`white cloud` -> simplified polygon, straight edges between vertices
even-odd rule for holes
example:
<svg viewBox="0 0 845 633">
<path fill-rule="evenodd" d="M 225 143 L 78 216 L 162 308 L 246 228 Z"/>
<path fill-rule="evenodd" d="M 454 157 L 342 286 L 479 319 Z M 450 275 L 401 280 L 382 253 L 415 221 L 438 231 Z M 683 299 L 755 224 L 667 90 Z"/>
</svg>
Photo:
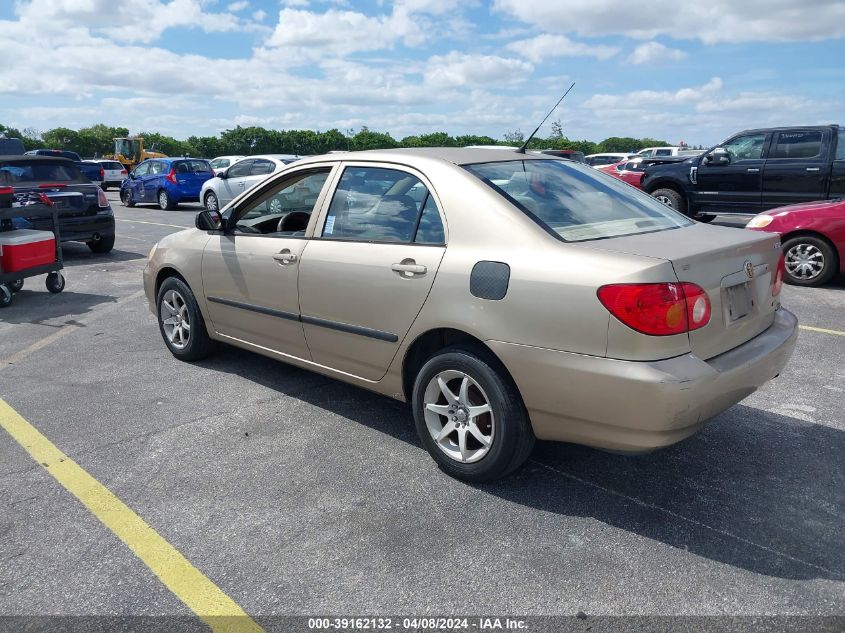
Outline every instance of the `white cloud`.
<svg viewBox="0 0 845 633">
<path fill-rule="evenodd" d="M 637 46 L 628 59 L 629 62 L 637 65 L 646 64 L 657 62 L 678 61 L 685 59 L 687 57 L 687 53 L 681 50 L 667 47 L 659 42 L 652 41 Z"/>
<path fill-rule="evenodd" d="M 514 52 L 536 63 L 549 59 L 568 56 L 591 56 L 601 60 L 607 59 L 617 54 L 620 48 L 603 45 L 592 46 L 580 42 L 576 42 L 563 35 L 542 34 L 533 38 L 511 42 L 506 46 L 507 50 Z"/>
<path fill-rule="evenodd" d="M 252 17 L 255 21 L 260 22 L 261 22 L 267 17 L 267 13 L 263 10 L 258 10 L 254 12 L 253 11 Z"/>
<path fill-rule="evenodd" d="M 250 3 L 246 0 L 239 0 L 228 5 L 227 9 L 229 12 L 236 13 L 248 8 Z"/>
<path fill-rule="evenodd" d="M 696 103 L 706 98 L 710 98 L 722 91 L 723 83 L 722 78 L 714 77 L 704 85 L 695 87 L 683 88 L 673 91 L 665 91 L 643 90 L 614 95 L 606 94 L 595 94 L 583 104 L 586 108 L 605 109 L 611 108 L 618 109 L 636 109 L 644 105 L 657 104 L 667 105 Z"/>
<path fill-rule="evenodd" d="M 845 2 L 826 0 L 741 0 L 712 0 L 680 3 L 676 0 L 650 0 L 646 2 L 621 2 L 617 0 L 568 0 L 564 2 L 550 2 L 518 0 L 495 0 L 494 8 L 548 32 L 577 33 L 583 36 L 622 35 L 639 39 L 651 39 L 659 35 L 680 39 L 698 39 L 706 43 L 768 41 L 815 41 L 845 36 Z"/>
<path fill-rule="evenodd" d="M 465 86 L 499 86 L 527 79 L 533 71 L 533 66 L 529 63 L 521 60 L 490 55 L 474 55 L 454 51 L 446 55 L 431 57 L 428 61 L 428 66 L 425 73 L 425 80 L 428 85 L 443 88 L 455 88 Z"/>
</svg>

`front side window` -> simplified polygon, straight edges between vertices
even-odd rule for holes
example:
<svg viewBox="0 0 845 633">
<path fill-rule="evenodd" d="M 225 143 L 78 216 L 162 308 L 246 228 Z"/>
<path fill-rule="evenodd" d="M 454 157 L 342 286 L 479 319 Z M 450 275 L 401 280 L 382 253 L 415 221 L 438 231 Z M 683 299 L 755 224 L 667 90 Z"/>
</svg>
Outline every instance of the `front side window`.
<svg viewBox="0 0 845 633">
<path fill-rule="evenodd" d="M 836 151 L 835 160 L 845 160 L 845 130 L 840 130 L 838 133 L 837 149 Z"/>
<path fill-rule="evenodd" d="M 150 171 L 151 162 L 144 162 L 139 165 L 133 172 L 136 177 L 146 176 Z"/>
<path fill-rule="evenodd" d="M 672 154 L 672 150 L 670 149 L 659 149 L 655 151 L 654 156 L 671 156 Z"/>
<path fill-rule="evenodd" d="M 776 133 L 768 158 L 773 159 L 801 159 L 816 158 L 821 154 L 822 140 L 822 131 L 809 131 L 795 130 Z"/>
<path fill-rule="evenodd" d="M 232 178 L 249 176 L 254 162 L 253 160 L 244 160 L 233 165 L 227 172 L 228 177 Z"/>
<path fill-rule="evenodd" d="M 690 220 L 644 193 L 634 190 L 628 185 L 615 179 L 610 179 L 590 169 L 571 162 L 542 160 L 520 160 L 468 165 L 464 168 L 483 181 L 553 234 L 563 240 L 576 242 L 673 229 L 693 225 Z"/>
<path fill-rule="evenodd" d="M 237 210 L 238 218 L 235 227 L 236 233 L 278 236 L 303 236 L 318 199 L 330 172 L 330 167 L 317 170 L 299 173 L 285 179 L 250 201 L 242 208 Z"/>
<path fill-rule="evenodd" d="M 369 167 L 349 167 L 345 170 L 332 200 L 322 234 L 326 238 L 355 241 L 408 243 L 415 241 L 422 244 L 443 243 L 443 227 L 436 205 L 425 185 L 415 175 L 399 170 Z"/>
<path fill-rule="evenodd" d="M 150 175 L 159 175 L 166 172 L 166 165 L 159 161 L 155 161 L 150 164 Z"/>
<path fill-rule="evenodd" d="M 722 146 L 728 153 L 732 162 L 743 160 L 752 160 L 761 158 L 766 138 L 766 134 L 752 134 L 738 137 L 729 141 Z"/>
</svg>

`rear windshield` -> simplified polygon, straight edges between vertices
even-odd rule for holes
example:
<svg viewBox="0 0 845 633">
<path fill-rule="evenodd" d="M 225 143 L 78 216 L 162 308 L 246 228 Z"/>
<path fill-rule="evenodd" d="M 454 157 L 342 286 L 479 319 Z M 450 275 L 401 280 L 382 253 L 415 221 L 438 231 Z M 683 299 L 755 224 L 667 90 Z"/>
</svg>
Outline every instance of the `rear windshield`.
<svg viewBox="0 0 845 633">
<path fill-rule="evenodd" d="M 198 173 L 211 172 L 212 169 L 208 161 L 202 160 L 186 160 L 182 161 L 178 161 L 173 164 L 173 168 L 176 173 Z"/>
<path fill-rule="evenodd" d="M 124 169 L 123 165 L 118 162 L 112 162 L 104 161 L 100 163 L 104 169 L 113 170 L 120 170 Z"/>
<path fill-rule="evenodd" d="M 18 161 L 0 162 L 0 186 L 23 186 L 35 183 L 86 183 L 90 182 L 79 170 L 75 165 L 63 162 L 31 161 L 22 160 Z"/>
<path fill-rule="evenodd" d="M 692 225 L 691 221 L 648 195 L 638 191 L 624 183 L 573 162 L 548 160 L 520 160 L 469 165 L 464 167 L 522 210 L 538 223 L 556 236 L 566 241 L 577 242 L 666 230 Z"/>
</svg>

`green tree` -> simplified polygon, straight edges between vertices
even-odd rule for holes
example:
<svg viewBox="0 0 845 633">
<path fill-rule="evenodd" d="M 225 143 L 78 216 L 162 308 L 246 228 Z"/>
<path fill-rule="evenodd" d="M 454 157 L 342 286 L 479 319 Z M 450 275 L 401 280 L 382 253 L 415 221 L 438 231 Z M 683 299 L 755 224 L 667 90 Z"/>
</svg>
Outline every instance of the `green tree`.
<svg viewBox="0 0 845 633">
<path fill-rule="evenodd" d="M 72 151 L 76 151 L 79 144 L 79 132 L 63 127 L 59 127 L 47 131 L 42 134 L 42 139 L 44 147 L 52 149 L 63 149 Z"/>
<path fill-rule="evenodd" d="M 379 149 L 384 149 L 395 148 L 399 146 L 397 142 L 390 134 L 370 131 L 368 127 L 364 126 L 350 139 L 351 149 L 356 150 Z"/>
<path fill-rule="evenodd" d="M 505 144 L 510 145 L 521 145 L 524 141 L 525 137 L 523 132 L 519 129 L 518 129 L 505 133 L 503 138 Z"/>
<path fill-rule="evenodd" d="M 456 145 L 459 147 L 464 147 L 472 145 L 493 145 L 498 144 L 496 140 L 489 136 L 471 135 L 462 135 L 455 138 Z"/>
</svg>

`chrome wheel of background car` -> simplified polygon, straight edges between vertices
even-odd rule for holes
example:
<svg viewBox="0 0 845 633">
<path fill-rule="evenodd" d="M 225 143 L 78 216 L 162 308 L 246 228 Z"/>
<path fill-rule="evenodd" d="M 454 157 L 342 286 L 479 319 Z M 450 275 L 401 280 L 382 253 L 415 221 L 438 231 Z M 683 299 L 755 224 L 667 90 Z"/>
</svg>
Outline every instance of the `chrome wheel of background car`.
<svg viewBox="0 0 845 633">
<path fill-rule="evenodd" d="M 268 204 L 270 213 L 281 213 L 283 208 L 281 200 L 277 198 L 272 198 Z"/>
<path fill-rule="evenodd" d="M 787 250 L 785 257 L 785 265 L 787 273 L 794 278 L 801 280 L 810 280 L 820 275 L 825 267 L 825 260 L 824 255 L 821 250 L 812 244 L 804 243 L 798 243 Z"/>
<path fill-rule="evenodd" d="M 169 203 L 168 194 L 164 191 L 161 191 L 158 197 L 159 205 L 162 210 L 168 209 Z"/>
<path fill-rule="evenodd" d="M 427 428 L 437 447 L 450 458 L 460 463 L 471 463 L 479 461 L 487 454 L 493 444 L 495 433 L 495 420 L 488 397 L 478 383 L 466 373 L 455 370 L 446 370 L 438 373 L 429 381 L 424 396 L 424 416 Z"/>
<path fill-rule="evenodd" d="M 205 207 L 207 211 L 217 211 L 219 207 L 218 199 L 214 193 L 207 193 L 205 200 Z"/>
<path fill-rule="evenodd" d="M 188 306 L 180 293 L 174 290 L 168 290 L 163 296 L 160 309 L 160 316 L 165 334 L 170 344 L 177 349 L 184 349 L 189 342 L 191 326 Z"/>
<path fill-rule="evenodd" d="M 662 195 L 658 195 L 660 196 L 656 196 L 656 200 L 671 207 L 672 205 L 672 201 L 668 196 Z"/>
</svg>

